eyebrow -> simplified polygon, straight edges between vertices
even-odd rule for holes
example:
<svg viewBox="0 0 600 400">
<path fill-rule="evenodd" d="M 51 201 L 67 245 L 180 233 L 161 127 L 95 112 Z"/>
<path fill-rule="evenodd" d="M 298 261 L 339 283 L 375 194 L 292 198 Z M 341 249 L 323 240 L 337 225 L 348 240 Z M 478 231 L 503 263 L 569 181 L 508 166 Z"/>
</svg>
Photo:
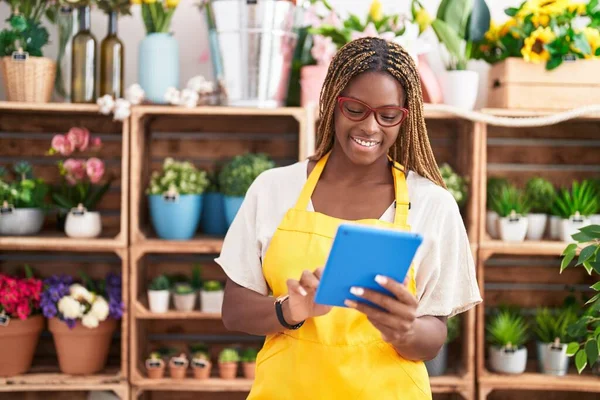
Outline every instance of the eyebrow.
<svg viewBox="0 0 600 400">
<path fill-rule="evenodd" d="M 388 107 L 404 107 L 401 105 L 397 104 L 393 103 L 395 104 L 388 104 L 376 107 L 373 108 Z M 350 98 L 369 104 L 367 102 L 363 100 L 356 97 L 349 95 L 344 96 Z"/>
</svg>

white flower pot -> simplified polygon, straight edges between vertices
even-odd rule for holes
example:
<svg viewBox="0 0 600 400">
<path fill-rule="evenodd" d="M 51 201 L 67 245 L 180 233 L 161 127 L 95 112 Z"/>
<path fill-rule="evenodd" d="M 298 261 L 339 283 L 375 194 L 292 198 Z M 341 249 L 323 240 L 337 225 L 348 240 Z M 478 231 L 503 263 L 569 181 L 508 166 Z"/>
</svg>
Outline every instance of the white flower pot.
<svg viewBox="0 0 600 400">
<path fill-rule="evenodd" d="M 200 293 L 201 311 L 207 313 L 221 313 L 222 309 L 223 299 L 224 295 L 224 291 L 212 291 L 211 292 L 201 291 Z"/>
<path fill-rule="evenodd" d="M 65 224 L 65 232 L 69 237 L 76 238 L 92 238 L 97 237 L 101 234 L 102 228 L 101 216 L 99 212 L 92 212 L 85 210 L 82 211 L 78 210 L 71 210 L 67 216 Z"/>
<path fill-rule="evenodd" d="M 499 238 L 498 229 L 498 214 L 494 211 L 490 211 L 488 210 L 486 214 L 486 228 L 488 233 L 492 239 L 497 239 Z"/>
<path fill-rule="evenodd" d="M 558 240 L 561 238 L 562 222 L 562 218 L 558 216 L 550 216 L 550 239 L 554 240 Z"/>
<path fill-rule="evenodd" d="M 193 310 L 195 306 L 197 294 L 195 293 L 188 294 L 173 294 L 175 310 L 179 311 L 188 312 Z"/>
<path fill-rule="evenodd" d="M 148 300 L 150 311 L 154 313 L 164 313 L 168 311 L 169 307 L 170 291 L 168 290 L 162 290 L 158 291 L 148 290 Z"/>
<path fill-rule="evenodd" d="M 560 344 L 556 345 L 553 343 L 537 343 L 537 349 L 539 353 L 540 367 L 540 372 L 551 375 L 563 376 L 567 373 L 569 362 L 569 358 L 566 353 L 567 349 L 567 344 Z"/>
<path fill-rule="evenodd" d="M 479 80 L 479 75 L 476 71 L 460 70 L 458 71 L 446 71 L 442 79 L 443 102 L 445 104 L 469 110 L 473 109 L 477 100 Z"/>
<path fill-rule="evenodd" d="M 568 219 L 562 219 L 561 224 L 561 240 L 564 242 L 575 243 L 571 236 L 579 232 L 579 229 L 591 224 L 590 219 L 583 217 L 575 216 Z"/>
<path fill-rule="evenodd" d="M 13 208 L 9 211 L 3 212 L 0 216 L 0 235 L 21 236 L 37 234 L 42 228 L 44 220 L 44 214 L 43 210 L 35 208 Z"/>
<path fill-rule="evenodd" d="M 596 225 L 600 225 L 600 214 L 593 214 L 595 215 L 591 215 L 589 218 L 591 222 L 591 224 Z"/>
<path fill-rule="evenodd" d="M 546 214 L 539 214 L 535 213 L 533 214 L 528 214 L 527 218 L 528 220 L 528 225 L 526 237 L 529 240 L 534 240 L 538 241 L 542 239 L 544 235 L 546 228 L 548 217 Z"/>
<path fill-rule="evenodd" d="M 495 346 L 491 346 L 489 350 L 489 358 L 490 369 L 495 372 L 507 374 L 520 374 L 524 372 L 526 368 L 527 356 L 527 349 L 524 347 L 517 350 L 508 350 Z"/>
<path fill-rule="evenodd" d="M 521 217 L 507 217 L 499 219 L 499 232 L 501 240 L 508 242 L 520 242 L 524 241 L 527 232 L 528 224 L 528 218 L 520 216 Z"/>
</svg>

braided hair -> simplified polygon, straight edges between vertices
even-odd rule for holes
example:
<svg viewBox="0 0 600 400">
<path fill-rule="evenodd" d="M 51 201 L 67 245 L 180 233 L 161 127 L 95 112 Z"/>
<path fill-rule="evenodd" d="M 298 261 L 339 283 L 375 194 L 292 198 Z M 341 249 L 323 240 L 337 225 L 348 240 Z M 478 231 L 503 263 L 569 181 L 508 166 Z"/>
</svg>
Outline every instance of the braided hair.
<svg viewBox="0 0 600 400">
<path fill-rule="evenodd" d="M 334 113 L 338 97 L 353 77 L 364 72 L 386 72 L 399 81 L 406 93 L 407 99 L 406 107 L 410 112 L 402 124 L 396 141 L 389 151 L 390 158 L 403 165 L 406 171 L 411 170 L 445 188 L 445 186 L 429 142 L 424 116 L 421 86 L 417 68 L 412 58 L 400 45 L 377 38 L 368 37 L 355 40 L 345 45 L 337 52 L 330 65 L 320 95 L 320 119 L 317 130 L 316 150 L 311 159 L 318 160 L 332 149 L 335 135 Z"/>
</svg>

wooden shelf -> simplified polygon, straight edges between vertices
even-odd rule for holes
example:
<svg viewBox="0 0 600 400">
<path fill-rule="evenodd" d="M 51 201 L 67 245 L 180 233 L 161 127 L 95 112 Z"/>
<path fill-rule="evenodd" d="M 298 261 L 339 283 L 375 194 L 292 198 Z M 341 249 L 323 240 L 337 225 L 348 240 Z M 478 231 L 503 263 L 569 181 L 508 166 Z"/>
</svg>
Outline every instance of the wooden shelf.
<svg viewBox="0 0 600 400">
<path fill-rule="evenodd" d="M 480 249 L 488 253 L 512 255 L 551 255 L 560 256 L 569 243 L 559 241 L 527 241 L 515 243 L 500 241 L 502 240 L 486 240 L 481 242 Z"/>
<path fill-rule="evenodd" d="M 223 242 L 223 238 L 217 238 L 199 236 L 190 240 L 183 241 L 154 239 L 144 239 L 136 243 L 135 246 L 142 251 L 146 253 L 179 253 L 210 254 L 215 254 L 220 253 Z"/>
<path fill-rule="evenodd" d="M 217 392 L 249 392 L 252 386 L 253 380 L 239 378 L 232 380 L 225 380 L 217 378 L 210 378 L 206 380 L 199 380 L 189 377 L 181 380 L 177 380 L 169 378 L 157 379 L 139 378 L 133 380 L 133 385 L 141 389 L 148 390 L 173 391 L 194 391 Z"/>
<path fill-rule="evenodd" d="M 526 373 L 518 375 L 506 375 L 494 374 L 486 372 L 479 377 L 480 386 L 493 390 L 527 390 L 560 391 L 600 392 L 600 377 L 592 375 L 582 375 L 570 374 L 563 376 L 558 376 L 536 373 Z"/>
<path fill-rule="evenodd" d="M 183 312 L 174 310 L 170 310 L 165 313 L 152 313 L 141 301 L 135 301 L 134 317 L 138 319 L 156 319 L 160 320 L 165 319 L 179 319 L 190 320 L 194 319 L 203 320 L 221 320 L 221 313 L 206 313 L 198 310 L 189 312 Z"/>
<path fill-rule="evenodd" d="M 473 378 L 468 376 L 448 375 L 443 376 L 430 377 L 430 383 L 433 393 L 461 393 L 464 391 L 470 392 L 473 382 Z"/>
<path fill-rule="evenodd" d="M 125 238 L 122 239 L 118 236 L 114 238 L 106 238 L 80 239 L 67 237 L 63 234 L 58 232 L 50 234 L 42 234 L 38 236 L 21 237 L 17 236 L 0 236 L 0 250 L 37 250 L 70 251 L 82 252 L 93 251 L 113 251 L 119 249 L 123 249 L 127 247 L 127 243 Z"/>
<path fill-rule="evenodd" d="M 107 368 L 99 374 L 84 376 L 71 375 L 60 373 L 56 368 L 33 368 L 31 373 L 5 378 L 0 378 L 0 392 L 5 391 L 30 391 L 42 386 L 46 390 L 98 390 L 107 389 L 107 386 L 112 386 L 117 385 L 123 382 L 125 378 L 120 374 L 118 367 Z"/>
<path fill-rule="evenodd" d="M 64 103 L 55 102 L 45 103 L 34 103 L 18 102 L 0 101 L 0 110 L 32 112 L 50 112 L 83 113 L 97 113 L 101 116 L 105 115 L 99 114 L 99 107 L 95 104 L 86 104 Z M 112 118 L 112 116 L 105 116 L 107 118 Z"/>
<path fill-rule="evenodd" d="M 493 115 L 501 117 L 511 117 L 515 118 L 524 117 L 543 117 L 553 115 L 562 111 L 556 110 L 525 110 L 511 109 L 489 108 L 484 108 L 479 111 L 484 113 Z M 600 120 L 600 113 L 592 113 L 587 115 L 575 118 L 574 120 Z"/>
</svg>

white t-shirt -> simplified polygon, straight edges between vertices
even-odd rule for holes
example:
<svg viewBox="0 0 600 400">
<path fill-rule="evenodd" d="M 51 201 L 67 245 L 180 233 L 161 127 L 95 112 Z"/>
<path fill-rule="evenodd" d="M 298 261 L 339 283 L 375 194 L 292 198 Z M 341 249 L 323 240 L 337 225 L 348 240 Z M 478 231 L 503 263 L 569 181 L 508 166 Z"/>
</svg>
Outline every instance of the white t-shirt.
<svg viewBox="0 0 600 400">
<path fill-rule="evenodd" d="M 450 317 L 465 311 L 482 301 L 476 279 L 474 262 L 463 221 L 456 202 L 448 191 L 414 172 L 410 171 L 407 177 L 407 184 L 411 206 L 408 216 L 408 222 L 413 231 L 421 234 L 425 238 L 414 259 L 418 302 L 417 316 L 429 315 Z M 275 168 L 264 172 L 255 180 L 249 189 L 237 215 L 226 234 L 220 256 L 215 260 L 223 269 L 230 279 L 242 286 L 265 295 L 269 292 L 262 270 L 262 262 L 272 237 L 286 212 L 294 206 L 307 179 L 308 159 L 289 166 Z M 392 204 L 380 219 L 393 223 L 394 209 Z M 310 202 L 307 210 L 314 211 Z"/>
</svg>

